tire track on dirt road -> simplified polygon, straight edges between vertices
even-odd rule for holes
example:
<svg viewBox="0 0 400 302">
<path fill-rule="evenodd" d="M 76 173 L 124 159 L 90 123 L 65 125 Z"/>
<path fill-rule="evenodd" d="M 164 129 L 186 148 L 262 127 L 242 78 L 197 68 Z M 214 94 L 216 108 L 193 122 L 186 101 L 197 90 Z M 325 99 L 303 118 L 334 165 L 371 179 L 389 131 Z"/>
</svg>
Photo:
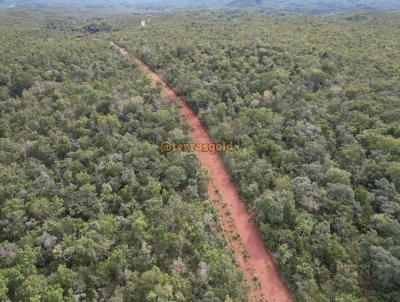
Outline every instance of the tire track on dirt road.
<svg viewBox="0 0 400 302">
<path fill-rule="evenodd" d="M 223 233 L 229 242 L 229 246 L 234 253 L 236 261 L 243 271 L 250 288 L 249 293 L 249 302 L 292 302 L 293 298 L 286 286 L 284 281 L 280 275 L 274 262 L 273 258 L 265 246 L 261 235 L 252 219 L 252 215 L 247 210 L 245 204 L 240 198 L 239 194 L 226 169 L 223 162 L 218 153 L 200 152 L 195 152 L 201 163 L 201 164 L 207 168 L 210 178 L 210 182 L 208 191 L 211 198 L 219 209 Z M 155 73 L 145 64 L 137 58 L 133 58 L 133 62 L 155 83 L 160 83 L 162 86 L 161 94 L 177 101 L 181 104 L 181 112 L 191 125 L 192 131 L 193 143 L 199 143 L 210 144 L 212 141 L 196 114 L 191 109 L 183 98 L 178 97 L 174 90 L 165 83 L 160 76 Z M 112 42 L 112 45 L 123 55 L 128 55 L 128 50 Z"/>
</svg>

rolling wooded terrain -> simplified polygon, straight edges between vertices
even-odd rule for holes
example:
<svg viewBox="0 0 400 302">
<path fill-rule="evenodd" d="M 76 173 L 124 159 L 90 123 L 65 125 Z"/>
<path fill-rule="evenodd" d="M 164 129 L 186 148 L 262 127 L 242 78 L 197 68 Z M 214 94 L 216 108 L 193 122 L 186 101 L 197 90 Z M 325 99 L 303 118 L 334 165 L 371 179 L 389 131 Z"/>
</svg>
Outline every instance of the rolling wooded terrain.
<svg viewBox="0 0 400 302">
<path fill-rule="evenodd" d="M 120 56 L 109 44 L 113 41 L 125 47 L 163 77 L 197 114 L 215 142 L 235 142 L 235 151 L 220 154 L 248 209 L 252 212 L 265 241 L 296 300 L 302 302 L 400 302 L 400 14 L 395 12 L 350 13 L 325 16 L 232 11 L 174 12 L 124 16 L 119 8 L 111 12 L 88 10 L 62 12 L 17 8 L 0 10 L 0 239 L 0 301 L 158 301 L 187 301 L 222 302 L 247 300 L 248 287 L 221 232 L 217 209 L 213 207 L 207 194 L 209 177 L 194 154 L 183 152 L 161 153 L 159 146 L 164 141 L 186 143 L 191 141 L 189 126 L 180 113 L 178 105 L 160 96 L 160 86 L 154 85 L 128 57 Z"/>
<path fill-rule="evenodd" d="M 399 191 L 400 187 L 400 24 L 399 13 L 361 14 L 322 17 L 291 15 L 278 17 L 264 13 L 226 13 L 183 14 L 162 16 L 149 20 L 148 27 L 118 32 L 119 41 L 165 78 L 199 115 L 214 141 L 234 141 L 238 149 L 222 156 L 250 211 L 256 211 L 259 228 L 298 301 L 400 301 L 400 223 Z"/>
<path fill-rule="evenodd" d="M 152 85 L 129 59 L 121 56 L 109 47 L 109 40 L 81 33 L 63 33 L 28 19 L 1 16 L 2 25 L 0 39 L 0 187 L 0 301 L 244 301 L 246 292 L 241 273 L 226 250 L 214 209 L 207 200 L 207 175 L 193 154 L 183 153 L 162 154 L 158 146 L 162 141 L 171 140 L 178 142 L 189 142 L 188 128 L 175 105 L 160 98 L 159 88 Z"/>
</svg>

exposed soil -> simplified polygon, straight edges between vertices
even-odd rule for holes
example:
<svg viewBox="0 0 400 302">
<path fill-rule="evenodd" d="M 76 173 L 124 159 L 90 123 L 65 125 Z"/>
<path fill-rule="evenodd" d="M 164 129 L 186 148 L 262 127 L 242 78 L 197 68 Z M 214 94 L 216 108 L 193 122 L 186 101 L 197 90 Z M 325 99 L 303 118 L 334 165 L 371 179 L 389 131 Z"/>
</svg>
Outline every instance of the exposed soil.
<svg viewBox="0 0 400 302">
<path fill-rule="evenodd" d="M 250 288 L 249 293 L 249 302 L 259 302 L 263 301 L 272 302 L 286 302 L 293 301 L 292 295 L 287 288 L 277 269 L 273 259 L 266 247 L 259 231 L 256 225 L 252 219 L 252 215 L 247 210 L 245 204 L 240 198 L 235 185 L 232 181 L 218 153 L 198 152 L 196 154 L 203 166 L 207 168 L 211 179 L 208 191 L 210 196 L 220 211 L 220 217 L 222 226 L 222 230 L 228 241 L 230 247 L 233 251 L 238 264 L 243 271 Z M 192 135 L 194 143 L 212 143 L 211 139 L 197 116 L 191 109 L 183 98 L 178 97 L 174 90 L 163 81 L 160 76 L 153 72 L 150 68 L 137 58 L 133 58 L 134 63 L 138 65 L 145 74 L 151 78 L 153 82 L 162 84 L 162 94 L 180 103 L 181 105 L 181 111 L 192 127 Z M 128 55 L 128 51 L 124 48 L 112 43 L 113 46 L 119 50 L 122 55 Z"/>
</svg>

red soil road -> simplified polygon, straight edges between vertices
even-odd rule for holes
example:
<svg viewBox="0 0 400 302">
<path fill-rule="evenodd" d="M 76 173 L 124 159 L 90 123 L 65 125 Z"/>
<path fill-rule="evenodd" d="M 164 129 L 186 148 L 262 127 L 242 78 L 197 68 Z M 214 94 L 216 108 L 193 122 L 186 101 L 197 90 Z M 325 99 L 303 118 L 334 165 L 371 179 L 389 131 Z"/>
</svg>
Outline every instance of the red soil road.
<svg viewBox="0 0 400 302">
<path fill-rule="evenodd" d="M 254 302 L 259 302 L 263 301 L 272 302 L 290 302 L 294 300 L 286 286 L 278 271 L 271 255 L 265 246 L 261 235 L 252 219 L 252 215 L 247 210 L 245 204 L 240 198 L 235 185 L 232 181 L 218 153 L 200 152 L 195 152 L 203 166 L 207 168 L 211 179 L 208 191 L 211 198 L 216 201 L 220 211 L 222 230 L 228 241 L 230 247 L 233 251 L 237 262 L 244 273 L 249 285 L 249 301 Z M 162 84 L 162 94 L 172 99 L 179 101 L 181 105 L 181 112 L 191 125 L 192 129 L 193 143 L 213 143 L 196 114 L 190 108 L 185 100 L 177 96 L 174 90 L 165 83 L 160 76 L 155 73 L 146 65 L 141 61 L 134 57 L 133 62 L 139 66 L 144 73 L 151 78 L 152 82 Z M 119 50 L 122 55 L 128 55 L 128 51 L 124 48 L 112 43 L 113 46 Z"/>
</svg>

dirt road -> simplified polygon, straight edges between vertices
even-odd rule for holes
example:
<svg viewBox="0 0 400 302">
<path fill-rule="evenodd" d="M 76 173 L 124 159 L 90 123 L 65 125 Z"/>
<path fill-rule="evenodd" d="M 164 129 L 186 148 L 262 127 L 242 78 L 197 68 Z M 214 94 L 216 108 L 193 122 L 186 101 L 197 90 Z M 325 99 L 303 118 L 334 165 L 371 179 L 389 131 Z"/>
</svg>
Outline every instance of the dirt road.
<svg viewBox="0 0 400 302">
<path fill-rule="evenodd" d="M 255 302 L 265 301 L 272 302 L 287 302 L 294 301 L 275 265 L 273 258 L 265 247 L 262 237 L 246 209 L 245 204 L 240 198 L 238 192 L 227 171 L 220 156 L 216 153 L 198 152 L 196 154 L 200 161 L 208 170 L 211 179 L 209 187 L 209 194 L 219 208 L 223 232 L 229 242 L 230 247 L 233 251 L 237 262 L 243 271 L 250 287 L 249 296 L 249 302 Z M 175 92 L 155 73 L 150 68 L 137 58 L 133 58 L 134 63 L 138 65 L 145 74 L 151 78 L 153 82 L 162 84 L 162 94 L 181 103 L 181 111 L 192 127 L 192 135 L 194 143 L 212 143 L 211 139 L 197 116 L 190 108 L 185 100 L 177 96 Z M 122 55 L 128 55 L 128 51 L 124 48 L 112 43 L 113 46 L 119 50 Z"/>
</svg>

